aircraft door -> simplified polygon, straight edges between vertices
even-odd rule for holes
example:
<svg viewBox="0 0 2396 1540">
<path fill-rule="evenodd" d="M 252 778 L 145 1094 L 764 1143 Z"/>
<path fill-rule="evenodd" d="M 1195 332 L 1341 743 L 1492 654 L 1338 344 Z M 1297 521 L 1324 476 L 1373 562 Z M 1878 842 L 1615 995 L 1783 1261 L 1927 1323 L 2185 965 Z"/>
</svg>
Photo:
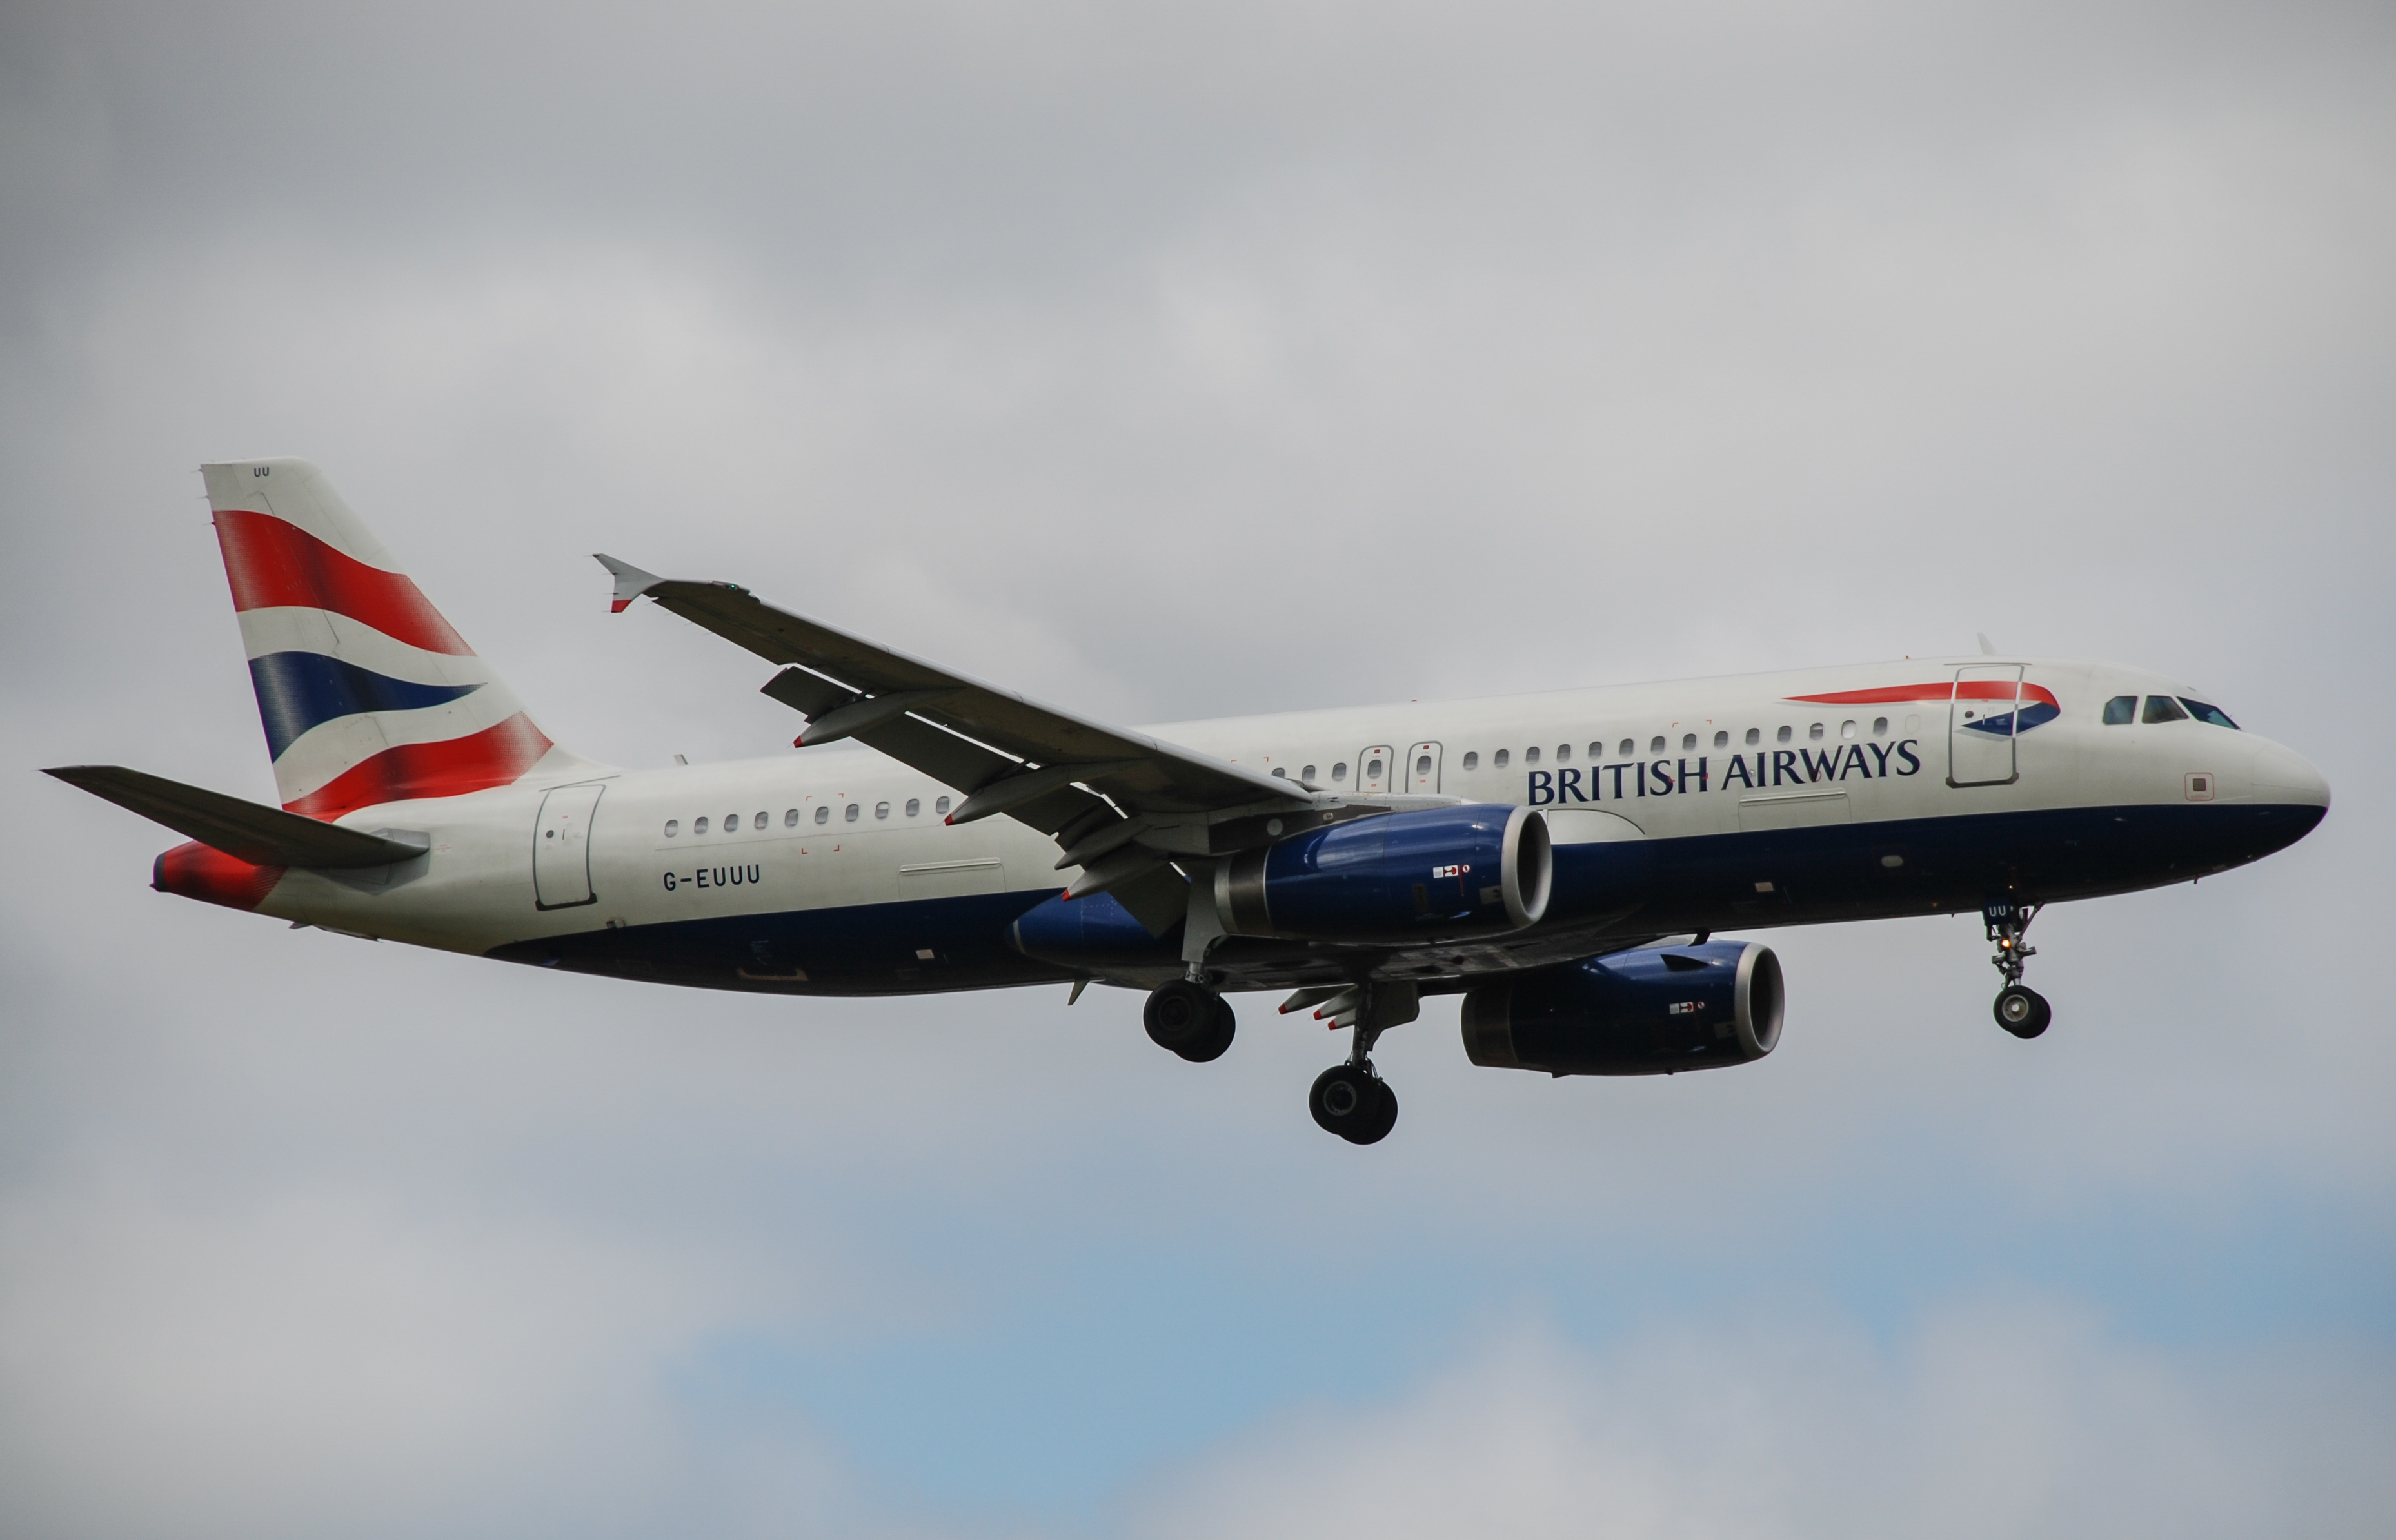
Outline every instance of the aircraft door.
<svg viewBox="0 0 2396 1540">
<path fill-rule="evenodd" d="M 1414 794 L 1437 794 L 1440 787 L 1441 746 L 1436 742 L 1421 742 L 1414 745 L 1406 751 L 1404 785 L 1408 792 Z"/>
<path fill-rule="evenodd" d="M 539 812 L 534 842 L 533 867 L 537 909 L 550 909 L 595 903 L 590 874 L 590 834 L 595 808 L 605 789 L 600 783 L 556 788 L 545 794 Z"/>
<path fill-rule="evenodd" d="M 1954 787 L 2008 784 L 2017 778 L 2016 743 L 2023 665 L 1975 665 L 1957 668 L 1950 706 L 1949 785 Z"/>
<path fill-rule="evenodd" d="M 1375 746 L 1363 749 L 1358 754 L 1355 790 L 1358 795 L 1383 795 L 1389 792 L 1396 777 L 1394 753 L 1389 746 Z"/>
</svg>

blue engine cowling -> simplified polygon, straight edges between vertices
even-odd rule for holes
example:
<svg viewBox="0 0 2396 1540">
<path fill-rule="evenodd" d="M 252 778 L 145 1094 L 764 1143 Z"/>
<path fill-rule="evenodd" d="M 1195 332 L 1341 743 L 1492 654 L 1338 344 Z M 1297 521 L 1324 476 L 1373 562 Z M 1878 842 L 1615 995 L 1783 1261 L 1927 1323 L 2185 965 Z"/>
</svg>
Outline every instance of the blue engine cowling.
<svg viewBox="0 0 2396 1540">
<path fill-rule="evenodd" d="M 1780 1034 L 1785 997 L 1780 965 L 1771 949 L 1755 942 L 1718 942 L 1705 945 L 1651 948 L 1605 955 L 1483 984 L 1468 991 L 1461 1015 L 1465 1052 L 1475 1065 L 1539 1070 L 1555 1074 L 1625 1075 L 1665 1073 L 1752 1062 L 1771 1052 Z"/>
<path fill-rule="evenodd" d="M 1545 821 L 1529 808 L 1500 803 L 1480 803 L 1375 816 L 1318 829 L 1231 856 L 1216 869 L 1216 907 L 1226 930 L 1233 934 L 1358 941 L 1404 941 L 1502 934 L 1535 924 L 1545 911 L 1552 878 L 1552 855 Z"/>
</svg>

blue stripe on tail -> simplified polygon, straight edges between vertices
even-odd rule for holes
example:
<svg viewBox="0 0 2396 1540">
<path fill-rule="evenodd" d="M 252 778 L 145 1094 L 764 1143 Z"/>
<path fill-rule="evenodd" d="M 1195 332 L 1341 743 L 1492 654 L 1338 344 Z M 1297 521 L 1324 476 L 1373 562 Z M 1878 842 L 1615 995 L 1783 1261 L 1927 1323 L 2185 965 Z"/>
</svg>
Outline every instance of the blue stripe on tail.
<svg viewBox="0 0 2396 1540">
<path fill-rule="evenodd" d="M 341 717 L 369 711 L 416 710 L 447 703 L 481 688 L 481 684 L 427 684 L 394 679 L 321 654 L 291 650 L 252 658 L 249 667 L 272 758 L 278 758 L 292 742 L 317 724 Z"/>
</svg>

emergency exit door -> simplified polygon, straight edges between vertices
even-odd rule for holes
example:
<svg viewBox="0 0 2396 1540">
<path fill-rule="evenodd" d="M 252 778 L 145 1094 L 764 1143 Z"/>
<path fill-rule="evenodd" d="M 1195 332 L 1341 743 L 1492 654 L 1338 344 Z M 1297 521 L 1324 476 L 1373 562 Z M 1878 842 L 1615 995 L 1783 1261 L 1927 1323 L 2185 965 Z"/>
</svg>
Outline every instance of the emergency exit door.
<svg viewBox="0 0 2396 1540">
<path fill-rule="evenodd" d="M 1440 789 L 1441 746 L 1436 742 L 1420 742 L 1410 747 L 1405 755 L 1403 785 L 1410 794 L 1437 794 Z"/>
<path fill-rule="evenodd" d="M 1380 795 L 1388 793 L 1398 777 L 1393 751 L 1390 746 L 1374 746 L 1362 750 L 1358 755 L 1355 791 L 1361 795 Z"/>
<path fill-rule="evenodd" d="M 538 816 L 533 857 L 537 909 L 549 909 L 595 903 L 590 870 L 590 835 L 593 816 L 605 786 L 594 783 L 556 788 L 545 794 Z"/>
<path fill-rule="evenodd" d="M 1957 668 L 1950 707 L 1949 785 L 1955 787 L 2006 784 L 2017 778 L 2016 751 L 2023 665 L 1975 665 Z"/>
</svg>

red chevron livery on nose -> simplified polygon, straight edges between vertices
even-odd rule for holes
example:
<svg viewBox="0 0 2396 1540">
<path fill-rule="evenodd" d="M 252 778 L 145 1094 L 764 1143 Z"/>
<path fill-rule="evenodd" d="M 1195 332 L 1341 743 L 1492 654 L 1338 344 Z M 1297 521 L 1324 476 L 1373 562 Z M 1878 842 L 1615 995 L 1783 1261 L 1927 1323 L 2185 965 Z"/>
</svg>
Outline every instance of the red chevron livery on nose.
<svg viewBox="0 0 2396 1540">
<path fill-rule="evenodd" d="M 1954 698 L 2009 701 L 2016 698 L 2017 686 L 2009 680 L 1940 681 L 1916 684 L 1789 697 L 1791 700 L 1825 704 L 1871 704 L 1945 701 Z M 2056 696 L 2046 687 L 2025 681 L 2018 685 L 2019 698 L 2046 706 L 2060 706 Z"/>
<path fill-rule="evenodd" d="M 364 564 L 282 519 L 252 511 L 220 511 L 214 519 L 236 611 L 289 606 L 320 608 L 354 619 L 401 642 L 434 653 L 473 657 L 472 650 L 406 576 Z"/>
</svg>

